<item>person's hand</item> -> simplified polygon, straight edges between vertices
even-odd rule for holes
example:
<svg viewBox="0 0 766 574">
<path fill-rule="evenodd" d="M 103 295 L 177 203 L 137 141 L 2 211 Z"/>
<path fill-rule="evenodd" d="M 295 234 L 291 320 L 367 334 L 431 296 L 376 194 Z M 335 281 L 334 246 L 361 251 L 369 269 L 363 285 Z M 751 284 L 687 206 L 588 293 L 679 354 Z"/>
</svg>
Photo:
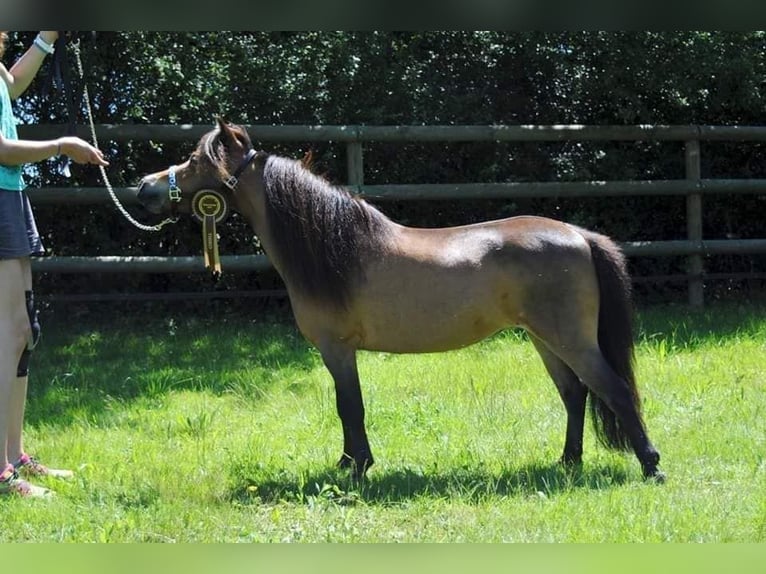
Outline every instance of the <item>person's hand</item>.
<svg viewBox="0 0 766 574">
<path fill-rule="evenodd" d="M 110 164 L 104 159 L 103 152 L 80 138 L 72 136 L 68 136 L 60 138 L 60 153 L 66 155 L 71 158 L 74 162 L 82 164 L 92 164 L 105 166 Z"/>
<path fill-rule="evenodd" d="M 42 39 L 47 43 L 52 45 L 58 39 L 59 35 L 58 31 L 40 31 L 39 34 Z"/>
</svg>

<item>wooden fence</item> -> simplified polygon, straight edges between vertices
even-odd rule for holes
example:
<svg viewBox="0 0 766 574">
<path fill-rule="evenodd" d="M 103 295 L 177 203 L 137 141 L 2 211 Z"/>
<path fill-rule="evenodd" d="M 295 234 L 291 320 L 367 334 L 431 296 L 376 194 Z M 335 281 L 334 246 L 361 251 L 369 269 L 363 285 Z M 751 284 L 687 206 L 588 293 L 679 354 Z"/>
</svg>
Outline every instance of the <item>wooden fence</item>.
<svg viewBox="0 0 766 574">
<path fill-rule="evenodd" d="M 706 240 L 703 236 L 703 196 L 711 194 L 766 194 L 766 179 L 701 179 L 700 141 L 766 141 L 766 127 L 754 126 L 594 126 L 572 125 L 528 126 L 271 126 L 247 125 L 251 138 L 260 142 L 341 142 L 347 146 L 347 187 L 370 200 L 453 199 L 555 197 L 616 197 L 650 195 L 682 195 L 686 197 L 687 236 L 686 240 L 623 242 L 621 246 L 629 257 L 682 255 L 688 257 L 689 263 L 684 279 L 688 282 L 689 303 L 696 306 L 703 305 L 704 256 L 716 254 L 747 254 L 766 253 L 766 239 Z M 364 144 L 374 142 L 535 142 L 596 141 L 677 141 L 685 147 L 685 178 L 680 180 L 499 183 L 365 185 L 364 180 Z M 204 270 L 201 257 L 109 257 L 48 257 L 33 261 L 33 270 L 43 272 L 189 272 Z M 196 142 L 211 127 L 195 125 L 119 125 L 103 124 L 95 127 L 99 142 L 140 140 Z M 111 201 L 105 188 L 31 188 L 29 194 L 32 203 L 102 203 Z M 269 269 L 270 265 L 265 255 L 222 256 L 222 264 L 228 271 Z M 62 134 L 60 125 L 19 126 L 20 137 L 32 139 L 56 138 Z M 135 203 L 135 188 L 116 188 L 117 195 L 126 204 Z M 78 126 L 78 136 L 90 138 L 87 126 Z"/>
</svg>

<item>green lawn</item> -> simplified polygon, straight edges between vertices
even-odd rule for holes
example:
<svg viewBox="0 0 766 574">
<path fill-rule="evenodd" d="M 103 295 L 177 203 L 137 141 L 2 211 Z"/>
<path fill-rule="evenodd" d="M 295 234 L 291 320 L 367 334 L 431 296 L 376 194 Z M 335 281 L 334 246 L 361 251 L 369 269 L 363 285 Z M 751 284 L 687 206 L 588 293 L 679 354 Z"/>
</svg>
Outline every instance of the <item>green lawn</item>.
<svg viewBox="0 0 766 574">
<path fill-rule="evenodd" d="M 47 483 L 58 492 L 53 500 L 0 499 L 4 522 L 0 541 L 159 542 L 302 541 L 555 541 L 586 542 L 677 541 L 766 541 L 766 308 L 730 304 L 695 312 L 682 307 L 652 307 L 639 313 L 637 371 L 648 430 L 661 455 L 668 482 L 663 485 L 644 483 L 634 455 L 607 451 L 596 443 L 588 420 L 583 467 L 570 474 L 554 463 L 561 453 L 566 418 L 563 407 L 530 342 L 513 330 L 464 350 L 434 355 L 359 354 L 369 436 L 376 462 L 361 487 L 333 467 L 342 447 L 331 380 L 319 357 L 290 323 L 249 316 L 153 312 L 123 306 L 117 320 L 95 313 L 78 318 L 64 306 L 44 313 L 44 338 L 33 359 L 26 437 L 28 449 L 50 464 L 77 469 L 76 480 Z"/>
</svg>

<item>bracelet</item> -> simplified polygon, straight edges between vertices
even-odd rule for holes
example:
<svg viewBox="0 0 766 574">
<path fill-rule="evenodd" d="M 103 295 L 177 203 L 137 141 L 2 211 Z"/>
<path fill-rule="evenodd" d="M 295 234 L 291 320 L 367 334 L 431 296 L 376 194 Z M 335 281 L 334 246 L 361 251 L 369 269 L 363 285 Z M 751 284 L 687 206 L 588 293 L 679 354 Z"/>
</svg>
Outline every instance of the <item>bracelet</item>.
<svg viewBox="0 0 766 574">
<path fill-rule="evenodd" d="M 44 53 L 48 55 L 52 55 L 55 50 L 54 45 L 48 43 L 38 34 L 34 41 L 34 45 L 40 49 Z"/>
</svg>

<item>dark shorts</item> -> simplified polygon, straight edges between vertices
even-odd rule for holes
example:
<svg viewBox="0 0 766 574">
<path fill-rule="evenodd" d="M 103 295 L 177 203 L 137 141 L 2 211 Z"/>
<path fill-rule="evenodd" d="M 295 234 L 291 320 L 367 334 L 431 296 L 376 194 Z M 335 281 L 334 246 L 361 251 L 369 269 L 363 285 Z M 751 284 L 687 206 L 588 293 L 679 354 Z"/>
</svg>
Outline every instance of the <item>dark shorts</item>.
<svg viewBox="0 0 766 574">
<path fill-rule="evenodd" d="M 11 259 L 44 254 L 44 248 L 40 238 L 27 194 L 21 191 L 9 191 L 0 189 L 0 259 Z"/>
</svg>

